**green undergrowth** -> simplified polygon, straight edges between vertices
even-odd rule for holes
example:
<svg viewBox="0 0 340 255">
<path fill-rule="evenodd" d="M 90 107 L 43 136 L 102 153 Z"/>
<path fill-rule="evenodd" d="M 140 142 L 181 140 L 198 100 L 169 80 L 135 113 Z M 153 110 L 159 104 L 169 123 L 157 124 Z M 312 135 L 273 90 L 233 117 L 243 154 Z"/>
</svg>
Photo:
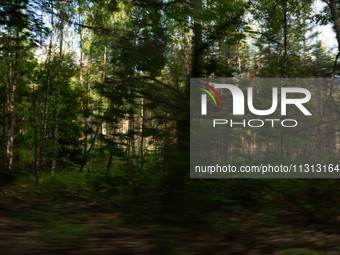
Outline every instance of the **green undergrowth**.
<svg viewBox="0 0 340 255">
<path fill-rule="evenodd" d="M 31 238 L 50 245 L 67 248 L 80 243 L 85 238 L 91 236 L 91 225 L 98 224 L 112 229 L 121 227 L 133 229 L 137 226 L 142 226 L 158 236 L 151 243 L 157 245 L 156 253 L 162 250 L 171 251 L 170 246 L 179 245 L 175 235 L 190 235 L 198 230 L 213 233 L 217 231 L 222 232 L 227 236 L 243 236 L 247 229 L 278 228 L 289 225 L 303 229 L 319 229 L 328 234 L 339 234 L 340 210 L 339 189 L 335 180 L 259 179 L 230 180 L 226 179 L 187 180 L 184 185 L 179 188 L 168 183 L 166 178 L 157 177 L 148 184 L 146 176 L 151 176 L 155 169 L 150 169 L 148 173 L 140 172 L 133 183 L 118 169 L 113 169 L 107 177 L 103 170 L 92 173 L 72 171 L 57 172 L 55 180 L 51 180 L 50 174 L 44 173 L 36 186 L 33 176 L 20 177 L 10 186 L 4 186 L 0 195 L 1 203 L 0 208 L 6 215 L 32 233 Z M 282 254 L 299 254 L 300 250 L 284 250 Z M 298 230 L 295 238 L 303 238 L 307 232 Z"/>
</svg>

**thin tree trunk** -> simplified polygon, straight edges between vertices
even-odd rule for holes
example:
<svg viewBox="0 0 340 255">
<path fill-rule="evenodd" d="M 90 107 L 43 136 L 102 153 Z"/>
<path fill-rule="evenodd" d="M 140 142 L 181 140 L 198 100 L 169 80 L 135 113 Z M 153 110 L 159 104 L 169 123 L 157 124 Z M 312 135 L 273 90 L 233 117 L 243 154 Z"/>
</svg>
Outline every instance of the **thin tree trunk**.
<svg viewBox="0 0 340 255">
<path fill-rule="evenodd" d="M 33 83 L 33 104 L 34 122 L 34 154 L 35 162 L 34 167 L 35 179 L 35 183 L 38 184 L 39 177 L 38 170 L 38 164 L 37 166 L 39 156 L 37 151 L 38 143 L 37 125 L 36 120 L 36 110 L 35 93 L 35 87 Z M 38 117 L 39 118 L 40 118 L 39 114 Z"/>
<path fill-rule="evenodd" d="M 319 85 L 319 90 L 320 108 L 320 115 L 322 123 L 321 127 L 322 135 L 322 143 L 321 154 L 324 159 L 327 155 L 326 143 L 325 126 L 324 106 L 323 98 L 323 94 L 321 85 Z"/>
<path fill-rule="evenodd" d="M 43 63 L 41 61 L 40 65 L 39 76 L 39 86 L 37 89 L 38 96 L 37 109 L 37 122 L 35 126 L 35 170 L 36 184 L 38 184 L 39 174 L 39 170 L 40 160 L 39 162 L 40 157 L 39 148 L 39 144 L 40 140 L 39 137 L 41 130 L 41 101 L 42 81 L 42 67 Z M 34 102 L 34 112 L 35 110 L 35 101 Z M 40 43 L 42 46 L 42 42 L 40 39 Z M 34 113 L 35 118 L 36 117 L 36 113 Z M 35 100 L 35 96 L 34 99 Z"/>
<path fill-rule="evenodd" d="M 106 58 L 107 52 L 107 46 L 105 45 L 104 53 L 103 62 L 104 69 L 103 72 L 102 83 L 106 82 L 105 81 L 106 73 L 106 60 L 107 56 Z"/>
<path fill-rule="evenodd" d="M 126 165 L 128 166 L 130 162 L 130 149 L 131 139 L 129 138 L 127 139 L 126 152 L 126 159 L 127 157 Z M 130 134 L 130 116 L 128 116 L 128 121 L 127 134 Z M 128 168 L 127 169 L 128 171 Z"/>
<path fill-rule="evenodd" d="M 53 20 L 53 12 L 52 10 L 51 25 L 50 40 L 49 44 L 48 57 L 47 78 L 47 86 L 45 94 L 45 103 L 43 125 L 41 140 L 40 154 L 39 165 L 39 172 L 40 176 L 43 170 L 43 160 L 45 149 L 44 150 L 46 137 L 47 127 L 47 122 L 48 108 L 48 104 L 50 85 L 50 80 L 51 60 L 51 56 L 53 37 L 53 31 L 54 27 Z M 51 1 L 52 9 L 53 11 L 53 0 Z"/>
<path fill-rule="evenodd" d="M 130 102 L 129 105 L 129 109 L 131 113 L 129 113 L 129 131 L 130 139 L 131 153 L 133 172 L 133 180 L 135 179 L 136 173 L 136 165 L 137 167 L 135 156 L 135 143 L 134 124 L 134 119 L 133 112 L 134 108 L 133 106 L 133 102 Z M 132 89 L 130 90 L 131 98 L 133 97 L 134 90 Z"/>
<path fill-rule="evenodd" d="M 223 63 L 223 59 L 222 48 L 222 39 L 219 39 L 218 42 L 218 50 L 219 58 L 221 65 Z"/>
<path fill-rule="evenodd" d="M 63 1 L 62 0 L 60 15 L 61 24 L 60 33 L 60 39 L 59 60 L 59 68 L 57 84 L 56 101 L 56 110 L 55 119 L 54 136 L 53 155 L 51 172 L 51 176 L 54 181 L 55 177 L 55 173 L 57 157 L 58 137 L 59 121 L 60 101 L 60 92 L 61 82 L 62 62 L 62 56 L 63 36 L 63 15 L 64 5 L 67 0 Z"/>
<path fill-rule="evenodd" d="M 111 152 L 107 167 L 106 172 L 106 176 L 108 176 L 109 170 L 112 164 L 112 159 L 114 162 L 114 156 Z M 116 133 L 116 123 L 115 121 L 115 125 L 113 133 L 113 140 L 115 143 L 115 145 L 117 141 L 116 140 L 116 135 L 115 137 Z"/>
<path fill-rule="evenodd" d="M 130 90 L 131 97 L 131 101 L 129 104 L 130 111 L 129 115 L 130 135 L 131 151 L 132 165 L 132 169 L 133 177 L 132 181 L 133 185 L 133 188 L 135 188 L 135 183 L 137 171 L 137 161 L 135 156 L 136 152 L 135 143 L 135 129 L 134 122 L 135 124 L 134 113 L 134 100 L 133 102 L 134 94 L 134 85 L 135 87 L 134 81 L 132 81 L 133 83 Z M 135 26 L 134 35 L 134 45 L 136 46 L 137 39 L 136 36 L 136 28 Z M 132 70 L 134 76 L 135 74 L 135 66 L 132 66 Z"/>
<path fill-rule="evenodd" d="M 91 160 L 90 165 L 88 169 L 88 173 L 90 173 L 92 169 L 93 167 L 94 169 L 94 162 L 95 144 L 95 140 L 94 142 L 94 146 L 92 148 L 91 156 Z M 105 74 L 106 66 L 106 58 L 107 46 L 105 46 L 104 53 L 104 61 L 103 66 L 104 64 L 104 69 L 102 79 L 102 83 L 106 82 L 105 81 L 105 77 L 106 73 Z M 102 95 L 99 102 L 99 106 L 98 115 L 101 116 L 101 111 Z M 102 134 L 102 123 L 99 127 L 101 131 L 100 133 Z M 102 146 L 102 144 L 99 145 Z"/>
<path fill-rule="evenodd" d="M 284 13 L 284 27 L 283 31 L 284 37 L 284 53 L 283 74 L 283 78 L 287 78 L 287 64 L 288 60 L 287 51 L 287 10 L 287 2 L 284 2 L 283 15 Z M 283 128 L 281 131 L 281 152 L 282 156 L 284 156 L 284 152 L 286 152 L 286 157 L 290 158 L 289 157 L 289 151 L 286 137 L 285 136 L 285 131 Z M 284 83 L 283 85 L 285 88 L 286 84 L 286 80 L 284 80 Z"/>
<path fill-rule="evenodd" d="M 144 133 L 143 135 L 144 129 L 144 98 L 142 98 L 141 101 L 141 109 L 140 126 L 140 131 L 141 135 L 139 148 L 140 158 L 141 162 L 140 160 L 141 169 L 143 169 L 144 157 L 143 158 L 144 144 Z"/>
<path fill-rule="evenodd" d="M 256 51 L 254 51 L 254 78 L 258 77 L 257 76 L 257 58 Z"/>
<path fill-rule="evenodd" d="M 82 31 L 82 27 L 80 26 L 79 25 L 80 43 L 80 77 L 81 89 L 82 97 L 83 111 L 85 111 L 85 101 L 84 93 L 83 74 L 83 42 Z M 87 147 L 87 119 L 84 115 L 84 154 L 86 153 Z M 79 24 L 81 24 L 80 14 L 80 10 L 79 13 Z M 81 5 L 79 2 L 79 6 Z"/>
<path fill-rule="evenodd" d="M 10 122 L 9 129 L 9 156 L 9 162 L 8 164 L 9 170 L 12 170 L 13 156 L 13 149 L 14 143 L 13 145 L 14 135 L 14 123 L 15 97 L 17 78 L 17 73 L 19 57 L 19 32 L 17 29 L 16 34 L 17 44 L 15 56 L 14 75 L 14 77 L 12 87 L 10 93 L 10 109 L 9 114 L 10 112 L 9 119 L 9 124 Z"/>
<path fill-rule="evenodd" d="M 101 121 L 98 126 L 94 135 L 93 141 L 89 149 L 91 152 L 93 147 L 94 146 L 94 142 L 98 133 L 100 125 L 102 124 L 102 121 Z M 84 158 L 82 164 L 78 173 L 81 173 L 85 164 L 87 160 L 87 158 L 89 154 L 90 153 L 86 153 Z M 110 104 L 106 110 L 106 112 L 109 110 L 112 104 L 111 102 Z"/>
<path fill-rule="evenodd" d="M 268 43 L 268 67 L 269 71 L 271 67 L 271 45 L 269 41 Z"/>
<path fill-rule="evenodd" d="M 288 59 L 287 52 L 287 2 L 285 2 L 284 5 L 284 10 L 283 8 L 284 14 L 284 57 L 283 74 L 283 78 L 287 78 L 287 63 Z"/>
<path fill-rule="evenodd" d="M 227 61 L 229 67 L 231 62 L 230 53 L 230 47 L 226 48 L 228 49 L 227 52 Z"/>
<path fill-rule="evenodd" d="M 37 104 L 37 116 L 36 133 L 35 137 L 37 149 L 36 147 L 35 163 L 35 166 L 36 178 L 39 178 L 40 155 L 39 150 L 39 144 L 40 140 L 39 137 L 41 130 L 41 97 L 42 79 L 42 62 L 40 65 L 40 71 L 39 86 L 37 89 L 38 97 Z M 34 110 L 35 108 L 35 102 L 34 104 Z M 38 179 L 35 181 L 38 182 Z M 36 114 L 34 115 L 35 117 L 36 115 Z"/>
<path fill-rule="evenodd" d="M 88 173 L 90 173 L 92 170 L 94 156 L 95 148 L 95 141 L 97 136 L 96 136 L 92 139 L 94 139 L 91 152 L 91 161 L 88 169 Z M 98 129 L 100 128 L 98 125 Z"/>
<path fill-rule="evenodd" d="M 106 67 L 107 69 L 106 65 L 107 57 L 106 58 L 107 54 L 107 40 L 105 44 L 104 54 L 104 58 L 103 62 L 104 60 L 103 66 L 104 66 L 102 82 L 103 83 L 105 82 L 106 74 Z M 103 99 L 102 95 L 101 95 L 99 111 L 99 115 L 101 116 L 102 112 L 101 104 L 105 105 L 104 104 Z M 106 124 L 107 123 L 103 123 L 101 126 L 101 135 L 103 135 L 103 125 L 105 124 L 105 126 L 106 128 Z M 100 139 L 100 150 L 103 146 L 102 139 Z M 100 157 L 100 162 L 102 162 L 101 158 Z"/>
<path fill-rule="evenodd" d="M 12 48 L 11 43 L 12 45 L 11 38 L 11 27 L 9 27 L 9 39 L 8 43 L 9 55 L 9 80 L 8 95 L 7 99 L 8 101 L 7 105 L 8 121 L 7 136 L 6 134 L 7 140 L 6 150 L 7 154 L 7 160 L 6 162 L 9 169 L 10 171 L 11 169 L 9 164 L 10 152 L 10 146 L 11 126 L 11 106 L 12 88 L 13 84 L 12 83 L 12 56 L 13 58 L 12 52 Z"/>
<path fill-rule="evenodd" d="M 86 68 L 87 85 L 87 97 L 90 98 L 90 92 L 89 75 L 89 63 L 87 63 Z M 86 127 L 86 131 L 88 131 L 90 128 L 89 120 L 88 118 L 84 118 L 85 123 Z M 85 141 L 84 150 L 84 154 L 86 153 L 87 149 L 87 138 L 88 134 L 86 132 Z M 89 100 L 86 101 L 88 102 L 83 102 L 87 104 L 87 107 L 89 107 Z"/>
<path fill-rule="evenodd" d="M 86 137 L 84 149 L 84 156 L 82 164 L 78 173 L 81 173 L 83 169 L 83 168 L 86 164 L 89 152 L 88 154 L 87 149 L 87 135 L 86 133 Z M 89 62 L 87 62 L 86 69 L 87 84 L 87 88 L 88 96 L 86 97 L 90 98 L 90 91 L 89 74 Z M 90 124 L 88 119 L 86 118 L 85 119 L 86 123 L 86 127 L 87 127 L 89 131 L 90 128 Z M 87 108 L 90 105 L 89 100 L 87 100 Z M 92 132 L 91 134 L 91 140 L 92 138 Z M 90 151 L 92 147 L 92 145 L 91 144 Z"/>
<path fill-rule="evenodd" d="M 340 23 L 338 11 L 337 5 L 337 1 L 335 0 L 329 0 L 329 2 L 325 1 L 327 0 L 321 0 L 324 1 L 330 8 L 332 17 L 336 33 L 336 37 L 338 44 L 338 49 L 340 53 Z"/>
<path fill-rule="evenodd" d="M 236 48 L 237 54 L 238 64 L 240 79 L 241 77 L 242 72 L 241 67 L 241 60 L 239 50 L 239 46 L 237 43 Z"/>
<path fill-rule="evenodd" d="M 86 153 L 84 158 L 82 164 L 78 173 L 81 173 L 85 164 L 87 160 L 88 154 L 90 153 Z M 89 149 L 91 151 L 92 151 L 94 146 L 94 142 L 96 138 L 97 134 L 99 130 L 99 126 L 98 126 L 94 135 L 94 139 Z M 90 168 L 89 171 L 87 172 L 90 172 Z"/>
<path fill-rule="evenodd" d="M 107 167 L 106 172 L 106 176 L 108 176 L 109 170 L 110 169 L 113 157 L 113 154 L 110 154 L 110 155 Z"/>
<path fill-rule="evenodd" d="M 247 60 L 247 78 L 250 78 L 250 71 L 249 64 L 249 60 Z"/>
<path fill-rule="evenodd" d="M 303 58 L 304 68 L 308 67 L 307 66 L 306 51 L 307 50 L 306 43 L 306 30 L 304 30 L 303 45 Z"/>
<path fill-rule="evenodd" d="M 202 34 L 202 20 L 198 18 L 194 17 L 194 21 L 193 34 L 194 32 L 193 41 L 193 52 L 192 69 L 192 73 L 191 77 L 193 78 L 197 78 L 201 77 L 203 69 L 203 51 L 202 47 L 203 43 Z M 201 13 L 202 0 L 194 0 L 193 4 L 194 14 L 198 16 L 200 12 Z"/>
<path fill-rule="evenodd" d="M 9 74 L 9 66 L 8 68 L 9 62 L 9 50 L 7 50 L 6 49 L 5 64 L 5 91 L 6 99 L 4 103 L 3 112 L 3 116 L 5 117 L 4 121 L 3 132 L 3 136 L 4 140 L 3 143 L 4 151 L 8 152 L 7 151 L 7 147 L 8 133 L 7 126 L 8 118 L 9 94 L 10 89 Z M 8 166 L 8 161 L 7 154 L 4 153 L 4 156 L 3 161 L 5 166 Z M 10 29 L 9 27 L 8 36 L 8 40 L 10 37 Z M 8 41 L 8 49 L 9 49 L 9 42 L 11 41 Z"/>
<path fill-rule="evenodd" d="M 336 69 L 337 60 L 340 53 L 340 23 L 338 10 L 337 5 L 337 1 L 335 0 L 329 0 L 329 2 L 325 0 L 321 0 L 324 2 L 329 6 L 331 13 L 333 21 L 336 34 L 336 38 L 338 43 L 338 54 L 337 54 L 332 73 L 332 78 L 334 78 Z"/>
</svg>

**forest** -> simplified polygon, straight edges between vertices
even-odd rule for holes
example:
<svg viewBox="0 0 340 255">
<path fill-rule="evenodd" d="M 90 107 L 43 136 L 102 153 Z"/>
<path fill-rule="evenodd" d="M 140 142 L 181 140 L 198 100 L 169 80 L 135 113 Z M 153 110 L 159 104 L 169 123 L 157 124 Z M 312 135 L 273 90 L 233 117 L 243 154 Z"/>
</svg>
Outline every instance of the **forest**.
<svg viewBox="0 0 340 255">
<path fill-rule="evenodd" d="M 261 79 L 282 81 L 290 79 L 328 81 L 309 88 L 314 97 L 309 106 L 316 112 L 314 121 L 303 117 L 300 129 L 271 128 L 269 124 L 263 129 L 227 129 L 220 134 L 222 138 L 221 148 L 211 149 L 212 143 L 203 145 L 219 163 L 253 165 L 290 163 L 332 165 L 332 172 L 340 162 L 340 0 L 189 0 L 0 0 L 0 249 L 2 254 L 186 254 L 209 255 L 217 254 L 248 255 L 333 255 L 340 254 L 340 182 L 337 176 L 328 178 L 190 178 L 190 150 L 203 158 L 200 148 L 191 142 L 190 97 L 192 79 L 210 79 L 241 80 L 245 84 Z M 270 108 L 271 85 L 254 86 L 254 104 L 262 109 Z M 331 48 L 324 37 L 331 32 L 337 45 Z M 213 135 L 215 131 L 207 131 L 207 138 Z M 319 31 L 330 25 L 332 30 Z M 226 105 L 233 103 L 223 99 Z"/>
</svg>

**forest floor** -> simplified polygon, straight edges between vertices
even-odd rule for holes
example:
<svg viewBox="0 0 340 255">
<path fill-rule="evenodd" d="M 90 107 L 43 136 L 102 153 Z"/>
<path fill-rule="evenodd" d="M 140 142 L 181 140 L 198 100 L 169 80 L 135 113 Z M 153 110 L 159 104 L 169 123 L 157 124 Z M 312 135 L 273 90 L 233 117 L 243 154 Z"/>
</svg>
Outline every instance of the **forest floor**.
<svg viewBox="0 0 340 255">
<path fill-rule="evenodd" d="M 190 228 L 164 227 L 155 220 L 153 224 L 142 220 L 129 221 L 120 206 L 111 196 L 105 196 L 107 189 L 98 190 L 96 196 L 85 187 L 65 183 L 61 184 L 39 184 L 38 186 L 26 184 L 19 184 L 2 188 L 0 194 L 0 254 L 123 254 L 207 254 L 232 254 L 261 255 L 265 254 L 286 255 L 322 254 L 333 255 L 340 254 L 340 217 L 330 218 L 312 213 L 309 215 L 293 206 L 288 209 L 275 205 L 271 198 L 267 198 L 269 206 L 263 206 L 252 210 L 241 208 L 231 211 L 211 213 L 213 226 L 208 228 L 203 225 L 198 225 Z"/>
</svg>

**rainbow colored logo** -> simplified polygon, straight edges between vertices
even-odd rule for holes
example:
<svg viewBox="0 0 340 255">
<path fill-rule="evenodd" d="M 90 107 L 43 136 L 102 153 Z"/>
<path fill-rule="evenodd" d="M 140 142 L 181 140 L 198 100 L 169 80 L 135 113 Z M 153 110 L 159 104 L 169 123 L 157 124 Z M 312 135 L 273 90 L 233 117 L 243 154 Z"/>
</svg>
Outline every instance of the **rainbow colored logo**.
<svg viewBox="0 0 340 255">
<path fill-rule="evenodd" d="M 218 98 L 221 105 L 222 107 L 222 102 L 220 97 L 216 90 L 214 88 L 207 84 L 200 82 L 199 83 L 211 90 L 217 97 Z M 216 101 L 215 99 L 211 92 L 206 89 L 198 87 L 197 88 L 202 90 L 208 94 L 209 94 L 211 98 L 212 98 L 215 104 L 216 107 L 217 105 Z"/>
</svg>

